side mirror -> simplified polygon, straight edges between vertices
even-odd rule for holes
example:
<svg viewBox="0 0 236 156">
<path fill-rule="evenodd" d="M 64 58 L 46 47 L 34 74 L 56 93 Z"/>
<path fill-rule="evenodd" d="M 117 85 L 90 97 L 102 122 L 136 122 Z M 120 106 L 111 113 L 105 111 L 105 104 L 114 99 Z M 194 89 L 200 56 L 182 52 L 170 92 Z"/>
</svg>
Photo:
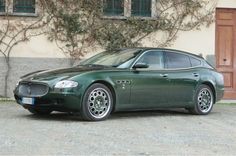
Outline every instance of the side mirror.
<svg viewBox="0 0 236 156">
<path fill-rule="evenodd" d="M 136 63 L 133 67 L 134 69 L 139 68 L 148 68 L 150 66 L 148 64 L 144 63 Z"/>
</svg>

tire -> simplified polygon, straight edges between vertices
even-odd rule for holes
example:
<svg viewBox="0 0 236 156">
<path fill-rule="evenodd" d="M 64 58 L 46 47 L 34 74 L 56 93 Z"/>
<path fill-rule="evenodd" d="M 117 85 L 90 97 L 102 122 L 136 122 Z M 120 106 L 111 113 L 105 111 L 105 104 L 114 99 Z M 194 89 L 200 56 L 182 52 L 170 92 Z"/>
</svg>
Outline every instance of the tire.
<svg viewBox="0 0 236 156">
<path fill-rule="evenodd" d="M 108 118 L 112 110 L 113 106 L 113 99 L 112 94 L 110 90 L 107 86 L 104 85 L 99 83 L 95 83 L 90 86 L 85 93 L 84 98 L 83 96 L 83 101 L 81 105 L 81 114 L 83 119 L 89 121 L 99 121 L 104 120 Z"/>
<path fill-rule="evenodd" d="M 205 85 L 200 85 L 196 91 L 196 93 L 194 97 L 194 106 L 195 107 L 187 109 L 193 114 L 198 115 L 206 115 L 210 113 L 213 107 L 214 103 L 214 97 L 212 89 L 209 86 Z"/>
<path fill-rule="evenodd" d="M 35 115 L 47 115 L 51 114 L 52 111 L 48 109 L 40 109 L 28 108 L 28 111 Z"/>
</svg>

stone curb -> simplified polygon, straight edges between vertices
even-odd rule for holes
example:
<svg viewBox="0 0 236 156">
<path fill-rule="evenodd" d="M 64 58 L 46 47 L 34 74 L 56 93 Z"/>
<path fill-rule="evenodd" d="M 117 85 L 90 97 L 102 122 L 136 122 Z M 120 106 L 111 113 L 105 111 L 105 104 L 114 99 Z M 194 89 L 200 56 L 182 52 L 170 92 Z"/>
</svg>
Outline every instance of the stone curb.
<svg viewBox="0 0 236 156">
<path fill-rule="evenodd" d="M 227 103 L 225 104 L 229 103 L 232 104 L 236 104 L 236 100 L 222 100 L 217 102 L 218 103 Z"/>
<path fill-rule="evenodd" d="M 0 98 L 0 101 L 15 101 L 14 98 Z"/>
</svg>

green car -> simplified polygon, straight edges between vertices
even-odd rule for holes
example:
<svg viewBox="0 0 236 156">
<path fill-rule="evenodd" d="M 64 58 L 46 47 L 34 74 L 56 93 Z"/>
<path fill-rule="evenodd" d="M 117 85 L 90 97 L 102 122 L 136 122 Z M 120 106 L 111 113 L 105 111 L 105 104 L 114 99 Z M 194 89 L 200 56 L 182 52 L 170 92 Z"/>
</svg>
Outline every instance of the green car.
<svg viewBox="0 0 236 156">
<path fill-rule="evenodd" d="M 70 68 L 35 72 L 22 76 L 14 91 L 14 95 L 17 102 L 32 113 L 40 115 L 49 114 L 53 111 L 70 112 L 79 112 L 84 120 L 95 121 L 103 120 L 109 117 L 112 112 L 120 111 L 149 110 L 161 108 L 185 108 L 194 114 L 205 115 L 211 112 L 213 105 L 223 97 L 224 91 L 224 82 L 222 74 L 219 73 L 201 57 L 190 53 L 170 49 L 152 48 L 132 48 L 128 49 L 121 49 L 113 51 L 107 51 L 83 61 L 78 65 Z"/>
</svg>

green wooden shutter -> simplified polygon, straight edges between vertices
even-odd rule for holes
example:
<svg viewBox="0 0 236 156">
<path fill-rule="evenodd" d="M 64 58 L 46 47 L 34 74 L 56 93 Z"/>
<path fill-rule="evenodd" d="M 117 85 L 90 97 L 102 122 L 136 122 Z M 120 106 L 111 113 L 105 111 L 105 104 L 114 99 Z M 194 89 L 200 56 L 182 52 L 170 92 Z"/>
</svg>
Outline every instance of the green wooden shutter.
<svg viewBox="0 0 236 156">
<path fill-rule="evenodd" d="M 0 0 L 0 12 L 5 12 L 5 0 Z"/>
<path fill-rule="evenodd" d="M 111 16 L 123 16 L 124 12 L 124 5 L 123 1 L 125 0 L 104 0 L 103 3 L 103 11 L 104 15 Z"/>
<path fill-rule="evenodd" d="M 151 0 L 132 0 L 132 5 L 131 10 L 132 8 L 131 12 L 132 16 L 139 16 L 150 17 L 151 15 Z"/>
<path fill-rule="evenodd" d="M 35 13 L 35 0 L 14 0 L 13 8 L 13 12 L 22 13 Z"/>
</svg>

